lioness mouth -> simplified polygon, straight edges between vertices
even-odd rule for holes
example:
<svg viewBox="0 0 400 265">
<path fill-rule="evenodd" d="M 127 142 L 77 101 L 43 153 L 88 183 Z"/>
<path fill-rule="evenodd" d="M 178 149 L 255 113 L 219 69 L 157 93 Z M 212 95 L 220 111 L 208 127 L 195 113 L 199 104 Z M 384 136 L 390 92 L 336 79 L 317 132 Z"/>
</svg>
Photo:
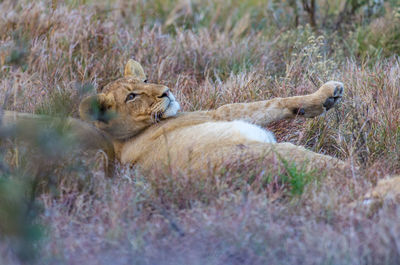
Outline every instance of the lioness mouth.
<svg viewBox="0 0 400 265">
<path fill-rule="evenodd" d="M 160 121 L 163 117 L 163 116 L 168 109 L 170 108 L 172 102 L 173 101 L 169 99 L 168 105 L 167 105 L 163 111 L 158 111 L 153 114 L 154 120 L 156 123 Z"/>
</svg>

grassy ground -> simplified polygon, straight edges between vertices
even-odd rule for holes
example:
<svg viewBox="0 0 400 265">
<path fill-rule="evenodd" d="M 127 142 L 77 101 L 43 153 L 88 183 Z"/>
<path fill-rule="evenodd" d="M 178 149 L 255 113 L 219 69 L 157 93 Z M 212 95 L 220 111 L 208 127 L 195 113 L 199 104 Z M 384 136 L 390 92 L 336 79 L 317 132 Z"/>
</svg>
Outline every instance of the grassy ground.
<svg viewBox="0 0 400 265">
<path fill-rule="evenodd" d="M 75 157 L 58 157 L 47 149 L 64 148 L 61 141 L 52 140 L 55 132 L 42 137 L 35 150 L 11 141 L 3 141 L 1 150 L 0 183 L 0 264 L 200 264 L 395 264 L 400 262 L 400 207 L 395 204 L 386 204 L 372 216 L 365 209 L 348 207 L 350 202 L 357 200 L 381 178 L 400 174 L 400 67 L 399 4 L 389 0 L 382 5 L 364 4 L 353 12 L 345 10 L 345 1 L 317 1 L 316 26 L 310 27 L 307 13 L 299 1 L 139 0 L 132 1 L 118 0 L 12 1 L 2 0 L 0 4 L 0 98 L 4 109 L 35 113 L 77 117 L 78 104 L 82 98 L 122 75 L 123 66 L 130 57 L 142 62 L 151 82 L 164 84 L 170 87 L 185 111 L 215 108 L 227 103 L 245 102 L 310 93 L 327 80 L 343 81 L 346 89 L 344 101 L 327 115 L 309 120 L 284 121 L 269 126 L 280 141 L 287 141 L 348 161 L 352 168 L 347 172 L 305 172 L 298 165 L 289 165 L 282 175 L 272 176 L 260 169 L 244 168 L 243 172 L 212 173 L 206 180 L 174 172 L 159 172 L 145 177 L 133 168 L 117 164 L 117 176 L 111 180 L 104 177 L 100 154 Z M 44 152 L 44 156 L 37 156 L 38 149 Z"/>
</svg>

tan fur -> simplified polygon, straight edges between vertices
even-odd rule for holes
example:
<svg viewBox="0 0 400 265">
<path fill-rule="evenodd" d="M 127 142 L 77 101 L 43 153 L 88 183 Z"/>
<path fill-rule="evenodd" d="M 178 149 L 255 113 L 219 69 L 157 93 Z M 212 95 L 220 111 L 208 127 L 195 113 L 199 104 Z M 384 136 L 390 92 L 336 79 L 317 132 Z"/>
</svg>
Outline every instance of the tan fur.
<svg viewBox="0 0 400 265">
<path fill-rule="evenodd" d="M 379 180 L 376 186 L 368 191 L 364 196 L 362 202 L 362 206 L 367 208 L 369 210 L 369 214 L 372 215 L 376 213 L 383 205 L 384 203 L 393 204 L 400 204 L 400 176 L 393 176 L 386 179 Z M 352 203 L 351 206 L 358 206 L 358 203 Z"/>
<path fill-rule="evenodd" d="M 75 149 L 85 150 L 104 150 L 108 158 L 106 166 L 106 175 L 111 177 L 113 173 L 115 155 L 112 142 L 108 135 L 105 134 L 93 126 L 80 120 L 72 118 L 58 118 L 41 115 L 37 115 L 25 113 L 21 113 L 10 111 L 3 111 L 0 114 L 1 127 L 0 125 L 0 138 L 12 136 L 28 142 L 36 141 L 40 138 L 39 134 L 43 133 L 46 128 L 57 128 L 58 132 L 63 134 L 66 138 L 71 139 Z M 71 155 L 66 149 L 64 154 L 59 155 Z"/>
<path fill-rule="evenodd" d="M 109 134 L 114 146 L 117 158 L 123 163 L 135 164 L 144 170 L 149 170 L 163 166 L 173 167 L 183 171 L 194 170 L 201 172 L 226 166 L 226 161 L 240 161 L 244 163 L 261 158 L 276 157 L 301 164 L 305 163 L 312 168 L 326 168 L 326 166 L 343 166 L 343 162 L 328 156 L 317 154 L 300 147 L 287 143 L 268 143 L 260 139 L 269 137 L 260 133 L 261 129 L 249 124 L 264 126 L 271 122 L 283 119 L 294 118 L 301 115 L 305 117 L 314 117 L 327 111 L 324 105 L 328 102 L 330 108 L 342 97 L 343 85 L 339 82 L 329 81 L 314 93 L 309 95 L 285 98 L 279 98 L 251 103 L 227 104 L 215 110 L 177 113 L 179 106 L 168 88 L 162 85 L 144 83 L 146 77 L 140 64 L 130 59 L 125 68 L 125 77 L 115 81 L 106 86 L 100 94 L 84 99 L 80 106 L 80 114 L 82 119 L 91 123 L 101 130 Z M 134 99 L 127 100 L 132 92 Z"/>
</svg>

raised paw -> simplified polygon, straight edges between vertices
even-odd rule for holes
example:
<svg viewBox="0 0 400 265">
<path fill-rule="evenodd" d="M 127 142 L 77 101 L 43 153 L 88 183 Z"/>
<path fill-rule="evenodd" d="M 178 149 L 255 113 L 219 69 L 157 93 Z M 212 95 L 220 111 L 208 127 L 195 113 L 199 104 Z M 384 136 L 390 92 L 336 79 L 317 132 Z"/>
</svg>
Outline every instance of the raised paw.
<svg viewBox="0 0 400 265">
<path fill-rule="evenodd" d="M 324 96 L 325 100 L 323 103 L 323 107 L 327 110 L 331 109 L 332 107 L 340 101 L 343 95 L 344 89 L 343 83 L 335 81 L 330 81 L 326 83 L 318 90 L 318 93 L 322 93 Z"/>
</svg>

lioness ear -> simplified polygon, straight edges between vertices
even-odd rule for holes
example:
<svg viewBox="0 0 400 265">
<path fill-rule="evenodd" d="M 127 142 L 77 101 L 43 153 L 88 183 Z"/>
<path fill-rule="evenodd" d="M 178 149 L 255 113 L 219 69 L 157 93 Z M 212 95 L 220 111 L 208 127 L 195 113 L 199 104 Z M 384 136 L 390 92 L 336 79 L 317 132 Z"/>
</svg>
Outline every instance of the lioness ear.
<svg viewBox="0 0 400 265">
<path fill-rule="evenodd" d="M 139 62 L 136 61 L 132 59 L 129 59 L 125 67 L 124 74 L 125 77 L 132 77 L 142 81 L 144 81 L 147 79 L 143 69 Z"/>
<path fill-rule="evenodd" d="M 112 94 L 106 96 L 103 92 L 99 94 L 94 96 L 90 96 L 86 98 L 80 103 L 79 110 L 80 115 L 81 119 L 87 122 L 91 122 L 96 121 L 107 123 L 115 116 L 111 109 L 115 102 L 114 98 Z"/>
</svg>

